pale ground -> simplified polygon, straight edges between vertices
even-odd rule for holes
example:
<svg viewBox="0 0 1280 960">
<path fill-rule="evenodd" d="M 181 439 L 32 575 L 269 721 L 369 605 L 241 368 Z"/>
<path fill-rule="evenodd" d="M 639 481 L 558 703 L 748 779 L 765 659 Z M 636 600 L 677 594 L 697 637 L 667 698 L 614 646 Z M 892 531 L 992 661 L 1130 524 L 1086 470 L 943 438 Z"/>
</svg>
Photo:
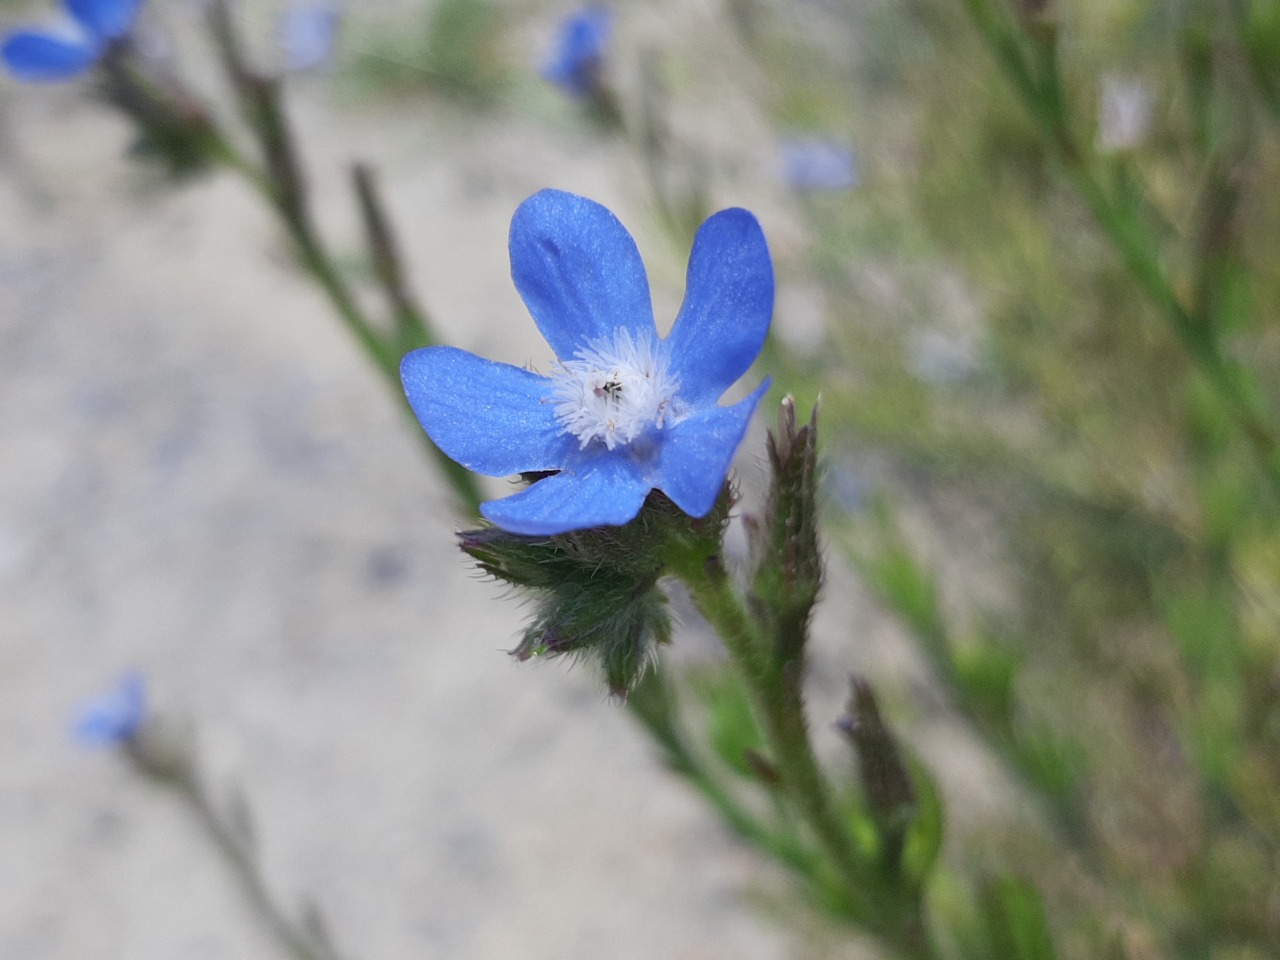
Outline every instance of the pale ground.
<svg viewBox="0 0 1280 960">
<path fill-rule="evenodd" d="M 222 176 L 175 191 L 144 192 L 134 169 L 120 159 L 123 128 L 71 89 L 8 90 L 0 101 L 5 137 L 0 196 L 0 744 L 0 960 L 237 960 L 278 957 L 203 837 L 173 799 L 133 780 L 117 757 L 76 748 L 66 735 L 70 707 L 132 665 L 145 672 L 159 709 L 191 717 L 215 790 L 240 782 L 255 814 L 268 880 L 286 905 L 314 895 L 350 960 L 445 957 L 467 960 L 757 960 L 828 955 L 796 924 L 757 910 L 760 892 L 777 885 L 672 776 L 589 671 L 558 663 L 517 665 L 505 656 L 522 619 L 519 605 L 472 573 L 453 544 L 454 519 L 411 425 L 313 290 L 289 266 L 274 228 L 241 185 Z M 545 361 L 544 348 L 508 280 L 506 224 L 518 201 L 542 186 L 566 187 L 608 203 L 634 228 L 650 264 L 662 317 L 678 302 L 684 252 L 670 251 L 650 224 L 619 148 L 519 118 L 468 124 L 447 111 L 428 122 L 407 108 L 332 111 L 320 83 L 303 89 L 300 124 L 334 236 L 352 237 L 340 166 L 358 151 L 380 163 L 420 289 L 450 341 L 500 359 Z M 847 673 L 890 631 L 857 588 L 839 588 L 825 608 L 818 696 L 834 707 Z M 759 472 L 757 447 L 743 469 Z"/>
</svg>

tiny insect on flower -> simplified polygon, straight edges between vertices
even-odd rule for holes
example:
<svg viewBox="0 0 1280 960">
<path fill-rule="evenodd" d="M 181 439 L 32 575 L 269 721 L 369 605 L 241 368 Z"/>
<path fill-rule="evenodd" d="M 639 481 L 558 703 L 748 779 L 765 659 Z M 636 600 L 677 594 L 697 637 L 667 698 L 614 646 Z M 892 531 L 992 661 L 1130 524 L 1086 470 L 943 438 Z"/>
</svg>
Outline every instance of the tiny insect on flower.
<svg viewBox="0 0 1280 960">
<path fill-rule="evenodd" d="M 20 80 L 30 82 L 54 82 L 72 78 L 86 72 L 104 56 L 112 44 L 123 40 L 130 31 L 142 5 L 142 0 L 65 0 L 67 17 L 50 29 L 24 29 L 10 33 L 0 47 L 0 56 L 11 75 Z"/>
<path fill-rule="evenodd" d="M 703 518 L 715 504 L 735 451 L 768 381 L 735 406 L 721 407 L 717 401 L 751 366 L 761 349 L 771 321 L 774 290 L 772 263 L 759 222 L 745 209 L 727 209 L 712 216 L 699 228 L 690 257 L 685 300 L 668 337 L 657 336 L 645 269 L 631 237 L 609 210 L 591 200 L 548 189 L 524 201 L 514 216 L 509 237 L 513 279 L 534 320 L 557 356 L 548 376 L 486 360 L 450 347 L 430 347 L 407 354 L 400 367 L 409 403 L 431 438 L 446 454 L 472 471 L 491 476 L 553 472 L 515 495 L 481 505 L 483 516 L 513 534 L 549 535 L 598 526 L 623 525 L 635 518 L 651 489 L 660 490 L 686 514 Z"/>
</svg>

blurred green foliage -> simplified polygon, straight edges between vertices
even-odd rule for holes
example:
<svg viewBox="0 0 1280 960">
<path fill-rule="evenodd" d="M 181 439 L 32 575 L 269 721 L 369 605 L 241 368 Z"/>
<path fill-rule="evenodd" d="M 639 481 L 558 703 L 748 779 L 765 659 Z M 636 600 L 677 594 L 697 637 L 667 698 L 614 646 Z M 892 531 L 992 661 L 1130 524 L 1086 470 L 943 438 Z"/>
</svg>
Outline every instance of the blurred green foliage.
<svg viewBox="0 0 1280 960">
<path fill-rule="evenodd" d="M 830 350 L 819 361 L 792 362 L 790 378 L 822 382 L 828 439 L 837 433 L 854 458 L 872 445 L 891 452 L 905 483 L 856 516 L 843 539 L 869 583 L 917 637 L 955 711 L 980 735 L 1049 818 L 1035 841 L 1013 826 L 982 834 L 988 849 L 953 858 L 994 872 L 977 898 L 936 896 L 935 923 L 991 932 L 974 956 L 1051 957 L 1050 930 L 1063 957 L 1267 957 L 1280 955 L 1280 533 L 1276 439 L 1280 434 L 1280 112 L 1280 6 L 1245 2 L 915 0 L 905 9 L 838 7 L 865 30 L 863 50 L 832 67 L 862 94 L 860 137 L 875 145 L 864 191 L 829 198 L 807 218 L 816 235 L 813 267 L 831 293 Z M 929 552 L 904 534 L 897 513 L 941 493 L 963 499 L 997 531 L 1006 555 L 1013 609 L 964 616 L 945 602 Z M 869 320 L 872 268 L 904 289 L 891 323 Z M 940 372 L 919 353 L 931 336 L 970 351 L 962 370 Z M 782 51 L 809 59 L 805 89 L 826 46 L 789 30 Z M 799 88 L 778 97 L 777 116 L 789 119 Z M 908 221 L 871 237 L 891 210 Z"/>
<path fill-rule="evenodd" d="M 510 79 L 508 68 L 500 54 L 501 7 L 492 0 L 437 0 L 424 6 L 417 29 L 405 29 L 403 22 L 372 29 L 353 46 L 360 51 L 343 78 L 361 96 L 377 94 L 411 95 L 422 90 L 450 96 L 472 107 L 489 104 L 502 95 Z"/>
<path fill-rule="evenodd" d="M 778 258 L 785 280 L 819 287 L 827 316 L 821 344 L 801 355 L 771 344 L 769 359 L 782 385 L 806 396 L 822 385 L 824 451 L 832 462 L 857 462 L 870 450 L 888 459 L 890 483 L 826 534 L 916 641 L 950 716 L 983 745 L 1033 815 L 1008 802 L 979 826 L 952 829 L 940 789 L 865 681 L 858 680 L 839 726 L 849 743 L 844 765 L 817 764 L 802 701 L 808 621 L 819 586 L 812 425 L 802 463 L 770 440 L 774 490 L 753 530 L 753 574 L 741 605 L 714 543 L 701 544 L 685 582 L 700 585 L 747 641 L 769 640 L 754 677 L 716 666 L 644 673 L 651 641 L 667 640 L 665 539 L 619 547 L 606 529 L 538 546 L 481 529 L 464 535 L 464 547 L 494 576 L 549 590 L 520 653 L 573 653 L 618 635 L 629 642 L 601 651 L 607 677 L 664 755 L 739 835 L 789 869 L 815 905 L 869 933 L 899 957 L 1036 960 L 1259 960 L 1280 955 L 1280 194 L 1280 7 L 1274 0 L 831 0 L 793 5 L 731 0 L 723 19 L 760 81 L 742 85 L 775 129 L 853 137 L 859 148 L 860 188 L 794 197 L 807 245 Z M 493 106 L 511 81 L 496 0 L 435 0 L 415 30 L 366 36 L 344 76 L 368 92 L 437 92 Z M 279 207 L 309 269 L 392 380 L 403 333 L 427 343 L 425 322 L 408 301 L 370 183 L 362 196 L 374 267 L 403 328 L 385 347 L 311 231 L 276 80 L 251 74 L 227 53 L 264 149 L 264 170 L 232 158 Z M 644 53 L 636 95 L 620 88 L 617 115 L 588 129 L 631 141 L 656 217 L 683 244 L 706 210 L 715 167 L 682 141 L 657 56 Z M 909 523 L 943 499 L 962 504 L 1001 545 L 999 605 L 966 594 L 965 570 L 988 552 Z M 640 569 L 614 569 L 601 558 L 618 556 Z"/>
</svg>

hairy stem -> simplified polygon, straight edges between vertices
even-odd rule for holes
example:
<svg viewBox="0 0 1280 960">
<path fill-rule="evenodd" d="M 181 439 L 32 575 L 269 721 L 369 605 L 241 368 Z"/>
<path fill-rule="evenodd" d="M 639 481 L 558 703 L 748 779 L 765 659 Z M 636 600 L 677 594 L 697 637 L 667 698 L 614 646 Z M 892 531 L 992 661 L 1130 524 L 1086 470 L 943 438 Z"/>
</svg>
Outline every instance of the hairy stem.
<svg viewBox="0 0 1280 960">
<path fill-rule="evenodd" d="M 856 920 L 907 960 L 931 960 L 935 955 L 926 932 L 918 898 L 883 886 L 873 864 L 858 851 L 840 814 L 811 742 L 805 715 L 798 666 L 793 662 L 779 663 L 772 654 L 775 638 L 766 636 L 759 621 L 754 618 L 717 557 L 687 558 L 672 564 L 676 573 L 689 587 L 695 604 L 717 632 L 745 678 L 754 699 L 782 790 L 820 845 Z"/>
<path fill-rule="evenodd" d="M 692 747 L 680 724 L 680 717 L 668 686 L 665 668 L 656 663 L 647 673 L 627 700 L 627 705 L 638 721 L 656 742 L 670 768 L 682 777 L 707 800 L 729 827 L 742 839 L 764 851 L 789 868 L 808 879 L 813 879 L 813 860 L 804 847 L 789 833 L 773 829 L 741 805 Z"/>
</svg>

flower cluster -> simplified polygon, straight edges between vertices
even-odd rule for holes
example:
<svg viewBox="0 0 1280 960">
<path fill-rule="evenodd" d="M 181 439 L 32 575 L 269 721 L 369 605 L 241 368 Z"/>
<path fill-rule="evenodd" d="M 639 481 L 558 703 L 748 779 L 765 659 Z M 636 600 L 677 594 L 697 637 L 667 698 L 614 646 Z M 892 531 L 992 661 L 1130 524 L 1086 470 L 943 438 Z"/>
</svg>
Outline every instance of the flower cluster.
<svg viewBox="0 0 1280 960">
<path fill-rule="evenodd" d="M 409 403 L 433 441 L 450 457 L 474 472 L 492 476 L 552 472 L 516 495 L 482 504 L 481 513 L 500 528 L 517 534 L 550 535 L 606 525 L 622 526 L 636 517 L 651 490 L 660 490 L 687 515 L 703 518 L 714 506 L 735 451 L 768 381 L 733 407 L 718 406 L 718 398 L 747 371 L 762 348 L 772 315 L 774 285 L 771 258 L 757 220 L 744 209 L 728 209 L 711 216 L 697 232 L 690 258 L 685 299 L 668 337 L 658 337 L 645 269 L 630 234 L 606 208 L 585 198 L 547 189 L 524 201 L 512 219 L 510 246 L 513 279 L 536 324 L 558 358 L 547 377 L 448 347 L 430 347 L 407 354 L 401 368 Z"/>
<path fill-rule="evenodd" d="M 112 44 L 122 40 L 131 29 L 142 4 L 142 0 L 65 0 L 68 17 L 51 29 L 24 29 L 9 34 L 0 47 L 0 55 L 10 73 L 19 80 L 34 82 L 53 82 L 72 78 L 85 72 L 104 56 Z"/>
</svg>

